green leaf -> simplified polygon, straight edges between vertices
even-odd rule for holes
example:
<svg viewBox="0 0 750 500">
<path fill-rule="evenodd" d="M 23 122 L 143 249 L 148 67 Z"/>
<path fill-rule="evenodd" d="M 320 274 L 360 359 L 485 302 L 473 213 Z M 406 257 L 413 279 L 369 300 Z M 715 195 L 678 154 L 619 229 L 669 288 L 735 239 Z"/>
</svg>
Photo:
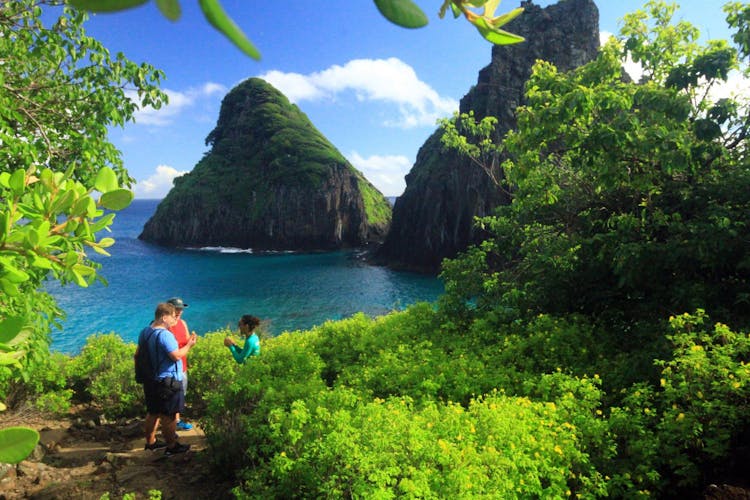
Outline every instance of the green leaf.
<svg viewBox="0 0 750 500">
<path fill-rule="evenodd" d="M 112 246 L 115 242 L 116 241 L 112 238 L 102 238 L 98 243 L 99 247 L 106 248 Z"/>
<path fill-rule="evenodd" d="M 75 198 L 75 192 L 72 190 L 67 190 L 60 196 L 56 198 L 52 205 L 51 209 L 52 213 L 57 214 L 63 212 L 67 212 L 71 206 Z"/>
<path fill-rule="evenodd" d="M 0 366 L 11 366 L 15 368 L 22 367 L 19 359 L 26 353 L 22 351 L 17 351 L 13 350 L 15 351 L 11 353 L 0 353 Z"/>
<path fill-rule="evenodd" d="M 225 12 L 217 0 L 199 0 L 199 4 L 205 17 L 214 28 L 221 32 L 241 50 L 250 57 L 256 60 L 260 60 L 260 53 L 251 42 Z"/>
<path fill-rule="evenodd" d="M 92 12 L 111 12 L 123 10 L 141 5 L 147 3 L 148 0 L 70 0 L 70 4 L 77 8 L 91 11 Z"/>
<path fill-rule="evenodd" d="M 28 243 L 32 249 L 39 245 L 39 234 L 35 229 L 31 228 L 27 233 L 26 235 Z"/>
<path fill-rule="evenodd" d="M 91 232 L 96 233 L 108 227 L 113 221 L 115 217 L 116 213 L 108 213 L 95 222 L 90 224 Z"/>
<path fill-rule="evenodd" d="M 377 7 L 380 12 L 386 19 L 399 26 L 407 28 L 419 28 L 428 24 L 428 19 L 422 10 L 414 3 L 410 0 L 374 0 Z"/>
<path fill-rule="evenodd" d="M 489 23 L 493 27 L 498 28 L 506 24 L 514 19 L 524 12 L 524 8 L 518 8 L 511 11 L 496 17 L 490 20 Z"/>
<path fill-rule="evenodd" d="M 8 343 L 16 337 L 22 330 L 26 322 L 25 316 L 13 316 L 0 321 L 0 342 L 4 343 Z"/>
<path fill-rule="evenodd" d="M 77 217 L 82 216 L 87 213 L 89 205 L 89 201 L 92 199 L 87 195 L 85 195 L 77 200 L 73 206 L 71 211 L 71 215 Z"/>
<path fill-rule="evenodd" d="M 6 263 L 3 267 L 5 271 L 2 277 L 3 280 L 6 280 L 12 283 L 21 283 L 26 281 L 29 279 L 29 275 L 24 271 L 17 268 Z"/>
<path fill-rule="evenodd" d="M 90 246 L 96 253 L 109 257 L 112 255 L 97 244 L 91 244 Z"/>
<path fill-rule="evenodd" d="M 462 11 L 452 2 L 450 2 L 450 6 L 455 20 L 456 19 L 462 15 Z"/>
<path fill-rule="evenodd" d="M 19 295 L 19 290 L 17 285 L 5 279 L 0 277 L 0 287 L 2 287 L 3 292 L 10 296 L 14 296 L 14 297 Z"/>
<path fill-rule="evenodd" d="M 10 428 L 0 429 L 0 463 L 16 464 L 27 458 L 34 449 L 38 442 L 40 437 L 38 432 L 33 429 L 25 427 L 8 427 Z"/>
<path fill-rule="evenodd" d="M 10 189 L 17 195 L 19 195 L 23 192 L 25 185 L 25 172 L 23 169 L 19 169 L 13 172 L 8 180 Z"/>
<path fill-rule="evenodd" d="M 499 5 L 501 0 L 489 0 L 483 5 L 484 9 L 483 12 L 483 16 L 487 18 L 491 18 L 494 14 L 496 10 Z M 523 8 L 520 9 L 523 10 Z"/>
<path fill-rule="evenodd" d="M 31 266 L 42 269 L 50 270 L 54 269 L 52 263 L 47 259 L 39 256 L 35 256 L 33 260 Z"/>
<path fill-rule="evenodd" d="M 113 169 L 109 167 L 103 167 L 98 172 L 95 181 L 94 188 L 102 193 L 106 193 L 118 189 L 119 187 L 117 176 Z"/>
<path fill-rule="evenodd" d="M 50 222 L 47 220 L 43 220 L 36 229 L 35 232 L 37 233 L 38 245 L 42 246 L 46 246 L 48 237 L 50 232 L 51 226 Z"/>
<path fill-rule="evenodd" d="M 0 186 L 7 188 L 11 187 L 10 186 L 9 181 L 10 177 L 10 173 L 6 172 L 1 172 L 0 175 Z"/>
<path fill-rule="evenodd" d="M 72 276 L 72 280 L 79 286 L 83 288 L 87 288 L 88 287 L 88 283 L 83 276 L 74 269 L 73 269 L 69 272 Z"/>
<path fill-rule="evenodd" d="M 10 221 L 10 212 L 5 212 L 0 214 L 0 243 L 2 243 L 7 235 L 12 228 Z"/>
<path fill-rule="evenodd" d="M 156 0 L 157 6 L 163 15 L 171 21 L 175 21 L 179 19 L 181 15 L 181 9 L 178 0 Z"/>
<path fill-rule="evenodd" d="M 97 204 L 92 197 L 87 197 L 88 203 L 86 210 L 86 215 L 88 219 L 92 219 L 98 216 L 101 212 L 97 208 Z M 101 196 L 107 196 L 105 194 Z M 112 191 L 115 192 L 117 191 Z"/>
<path fill-rule="evenodd" d="M 481 17 L 478 17 L 471 21 L 477 28 L 481 35 L 490 42 L 497 45 L 506 45 L 518 43 L 525 41 L 523 37 L 493 27 L 488 24 L 487 20 Z"/>
<path fill-rule="evenodd" d="M 102 207 L 112 210 L 121 210 L 129 206 L 132 201 L 134 196 L 133 192 L 127 189 L 118 189 L 106 193 L 101 196 L 99 202 Z"/>
</svg>

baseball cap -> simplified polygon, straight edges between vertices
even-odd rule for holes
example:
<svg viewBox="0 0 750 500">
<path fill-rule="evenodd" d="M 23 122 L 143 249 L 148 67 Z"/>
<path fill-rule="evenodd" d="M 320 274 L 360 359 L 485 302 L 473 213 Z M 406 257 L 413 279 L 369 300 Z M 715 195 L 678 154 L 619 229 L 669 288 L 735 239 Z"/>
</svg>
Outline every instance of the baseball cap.
<svg viewBox="0 0 750 500">
<path fill-rule="evenodd" d="M 167 300 L 167 304 L 168 303 L 179 309 L 183 309 L 188 307 L 188 304 L 184 303 L 182 299 L 178 297 L 174 297 Z"/>
</svg>

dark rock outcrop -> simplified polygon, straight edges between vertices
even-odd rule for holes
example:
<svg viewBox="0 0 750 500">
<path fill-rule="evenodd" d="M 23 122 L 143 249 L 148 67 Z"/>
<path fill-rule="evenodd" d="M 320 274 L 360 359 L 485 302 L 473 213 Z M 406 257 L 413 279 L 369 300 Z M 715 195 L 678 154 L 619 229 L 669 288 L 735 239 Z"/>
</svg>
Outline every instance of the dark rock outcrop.
<svg viewBox="0 0 750 500">
<path fill-rule="evenodd" d="M 173 187 L 144 228 L 139 238 L 167 246 L 230 246 L 263 250 L 326 250 L 360 246 L 382 241 L 390 224 L 391 208 L 386 198 L 369 183 L 311 123 L 307 117 L 280 92 L 262 79 L 251 78 L 238 85 L 224 98 L 216 127 L 205 140 L 212 148 L 190 173 L 176 179 Z"/>
<path fill-rule="evenodd" d="M 406 190 L 395 203 L 391 228 L 386 240 L 377 252 L 376 260 L 393 266 L 435 273 L 444 258 L 449 258 L 481 239 L 482 235 L 474 224 L 474 218 L 491 214 L 495 207 L 510 202 L 481 169 L 469 160 L 443 148 L 440 141 L 442 131 L 438 128 L 419 150 L 415 164 L 406 178 Z M 515 110 L 523 101 L 525 84 L 530 76 L 533 65 L 539 59 L 551 62 L 561 71 L 568 71 L 589 62 L 596 56 L 599 45 L 598 9 L 592 0 L 562 0 L 544 9 L 529 2 L 521 2 L 526 11 L 507 26 L 507 31 L 525 36 L 526 42 L 508 46 L 492 46 L 492 62 L 479 72 L 478 82 L 460 102 L 460 113 L 473 111 L 478 121 L 486 116 L 498 117 L 498 138 L 516 126 Z"/>
</svg>

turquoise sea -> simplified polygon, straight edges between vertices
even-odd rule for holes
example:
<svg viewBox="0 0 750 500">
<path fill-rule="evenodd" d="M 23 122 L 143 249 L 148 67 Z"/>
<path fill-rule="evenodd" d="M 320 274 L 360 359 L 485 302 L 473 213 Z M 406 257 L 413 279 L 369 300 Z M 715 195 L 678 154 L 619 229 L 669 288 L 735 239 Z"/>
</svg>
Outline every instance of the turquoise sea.
<svg viewBox="0 0 750 500">
<path fill-rule="evenodd" d="M 88 288 L 50 283 L 47 287 L 67 314 L 62 330 L 53 330 L 52 350 L 76 354 L 91 334 L 115 332 L 134 343 L 140 330 L 152 320 L 156 303 L 178 295 L 189 305 L 183 316 L 190 328 L 202 334 L 226 327 L 235 328 L 241 314 L 254 314 L 266 322 L 268 331 L 273 335 L 286 331 L 310 328 L 327 320 L 344 318 L 360 311 L 373 316 L 401 309 L 418 301 L 434 301 L 443 290 L 442 282 L 434 277 L 396 271 L 365 263 L 357 251 L 301 254 L 286 253 L 256 254 L 247 249 L 220 248 L 168 249 L 143 242 L 137 239 L 145 223 L 154 212 L 160 200 L 135 200 L 129 207 L 116 215 L 111 234 L 117 241 L 110 249 L 111 257 L 94 256 L 103 266 L 100 273 L 108 280 L 108 286 L 96 283 Z"/>
</svg>

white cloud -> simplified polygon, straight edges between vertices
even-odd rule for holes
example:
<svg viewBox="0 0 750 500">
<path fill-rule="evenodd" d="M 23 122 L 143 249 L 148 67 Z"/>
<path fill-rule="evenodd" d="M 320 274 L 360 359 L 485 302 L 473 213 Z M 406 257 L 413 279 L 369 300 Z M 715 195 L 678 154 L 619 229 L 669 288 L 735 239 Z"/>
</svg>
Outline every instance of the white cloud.
<svg viewBox="0 0 750 500">
<path fill-rule="evenodd" d="M 354 151 L 346 157 L 381 193 L 387 196 L 398 196 L 403 193 L 405 186 L 404 176 L 408 173 L 412 165 L 412 161 L 407 157 L 399 155 L 375 155 L 365 158 Z"/>
<path fill-rule="evenodd" d="M 227 89 L 224 85 L 212 82 L 208 82 L 203 85 L 202 90 L 202 95 L 210 96 L 215 94 L 219 94 L 223 95 L 227 93 Z"/>
<path fill-rule="evenodd" d="M 315 100 L 325 97 L 324 89 L 319 88 L 316 84 L 312 82 L 310 77 L 297 73 L 285 73 L 274 70 L 268 72 L 261 76 L 261 78 L 272 84 L 276 88 L 284 94 L 290 101 L 295 103 L 306 100 Z"/>
<path fill-rule="evenodd" d="M 405 128 L 423 126 L 434 127 L 437 118 L 449 116 L 458 109 L 458 103 L 455 99 L 441 96 L 426 83 L 420 80 L 412 67 L 396 58 L 387 59 L 359 59 L 350 61 L 343 66 L 334 65 L 322 71 L 304 75 L 297 73 L 285 73 L 278 71 L 270 71 L 260 76 L 282 92 L 292 102 L 311 100 L 336 99 L 338 95 L 347 92 L 353 92 L 356 99 L 360 101 L 377 101 L 395 104 L 399 116 L 385 121 L 383 125 Z"/>
<path fill-rule="evenodd" d="M 162 90 L 168 95 L 169 103 L 159 109 L 155 109 L 149 106 L 137 110 L 134 115 L 136 124 L 150 125 L 155 126 L 163 126 L 170 125 L 175 117 L 187 109 L 195 105 L 197 101 L 211 97 L 216 94 L 224 95 L 227 91 L 226 87 L 220 84 L 212 82 L 208 82 L 197 88 L 191 88 L 183 92 L 166 89 Z M 137 96 L 134 92 L 130 92 L 128 96 L 132 101 L 137 102 Z"/>
<path fill-rule="evenodd" d="M 172 186 L 175 178 L 188 173 L 188 171 L 179 171 L 171 166 L 163 165 L 158 165 L 153 174 L 146 179 L 137 181 L 134 191 L 137 198 L 146 198 L 159 199 L 165 197 Z"/>
</svg>

